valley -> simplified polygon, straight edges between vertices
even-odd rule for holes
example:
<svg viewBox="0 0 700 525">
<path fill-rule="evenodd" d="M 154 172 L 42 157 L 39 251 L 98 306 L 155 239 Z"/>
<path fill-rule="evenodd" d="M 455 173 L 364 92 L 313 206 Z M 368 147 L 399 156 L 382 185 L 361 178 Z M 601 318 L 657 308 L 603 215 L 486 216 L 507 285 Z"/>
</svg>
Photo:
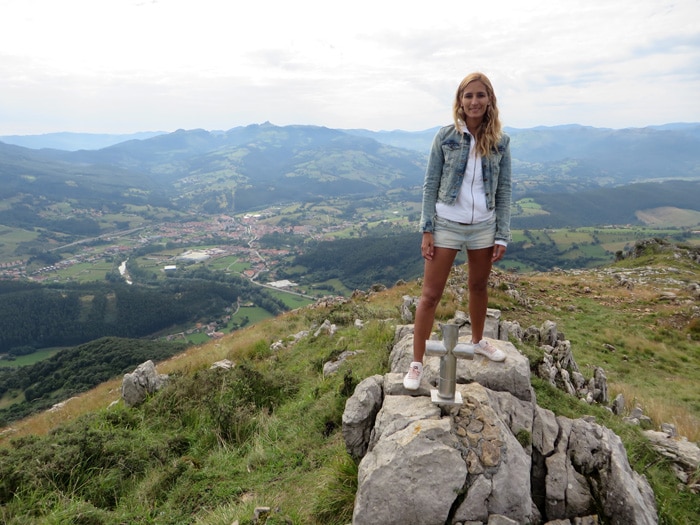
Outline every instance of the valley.
<svg viewBox="0 0 700 525">
<path fill-rule="evenodd" d="M 198 263 L 229 273 L 238 273 L 261 285 L 278 280 L 280 273 L 295 272 L 292 264 L 295 256 L 321 243 L 342 239 L 376 239 L 394 235 L 415 233 L 420 204 L 418 200 L 410 201 L 336 198 L 316 203 L 291 203 L 242 214 L 183 217 L 178 220 L 147 221 L 137 216 L 122 215 L 121 221 L 140 226 L 61 244 L 61 238 L 51 239 L 46 250 L 38 251 L 31 236 L 37 233 L 6 227 L 0 234 L 4 242 L 0 248 L 0 279 L 26 279 L 42 283 L 101 281 L 125 260 L 148 274 L 149 279 L 162 279 L 180 267 Z M 502 268 L 520 271 L 544 270 L 554 267 L 591 267 L 612 262 L 616 253 L 628 250 L 640 238 L 659 237 L 693 245 L 700 243 L 700 227 L 693 228 L 687 221 L 678 225 L 671 210 L 664 208 L 657 215 L 648 210 L 643 216 L 649 224 L 627 225 L 608 225 L 514 230 L 508 256 L 501 264 Z M 353 291 L 345 286 L 329 289 L 321 282 L 305 282 L 295 291 L 310 297 L 318 297 L 327 292 L 345 294 Z M 527 198 L 514 204 L 513 221 L 538 215 L 532 200 Z M 547 252 L 547 261 L 544 265 L 526 254 Z M 16 254 L 21 243 L 29 253 L 21 257 Z M 680 211 L 681 218 L 689 216 L 688 212 Z M 335 276 L 342 284 L 343 274 Z M 407 275 L 402 278 L 411 279 L 418 275 Z M 416 256 L 407 251 L 406 257 Z"/>
<path fill-rule="evenodd" d="M 329 296 L 350 296 L 356 291 L 420 279 L 423 267 L 417 230 L 426 153 L 435 130 L 414 133 L 345 131 L 309 126 L 276 126 L 266 123 L 217 132 L 186 130 L 115 144 L 96 150 L 36 150 L 0 143 L 0 306 L 0 364 L 15 367 L 101 337 L 121 337 L 200 345 Z M 621 259 L 642 239 L 657 238 L 689 246 L 700 245 L 700 183 L 697 179 L 699 126 L 693 124 L 678 130 L 600 130 L 578 127 L 509 130 L 513 140 L 513 237 L 506 257 L 495 269 L 515 274 L 597 268 Z M 658 145 L 673 143 L 680 154 L 671 166 L 653 164 Z"/>
</svg>

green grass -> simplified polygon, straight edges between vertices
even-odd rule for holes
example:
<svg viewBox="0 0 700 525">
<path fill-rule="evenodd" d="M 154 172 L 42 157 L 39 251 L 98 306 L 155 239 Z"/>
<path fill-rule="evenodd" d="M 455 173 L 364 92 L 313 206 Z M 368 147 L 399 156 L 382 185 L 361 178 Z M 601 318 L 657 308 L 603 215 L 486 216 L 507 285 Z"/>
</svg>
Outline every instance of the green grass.
<svg viewBox="0 0 700 525">
<path fill-rule="evenodd" d="M 207 266 L 213 270 L 223 271 L 229 273 L 241 273 L 251 267 L 251 263 L 242 261 L 238 256 L 223 256 L 225 257 L 220 257 L 207 262 Z"/>
<path fill-rule="evenodd" d="M 326 281 L 307 286 L 305 292 L 309 295 L 317 296 L 330 295 L 349 295 L 352 291 L 345 286 L 340 279 L 331 279 Z"/>
<path fill-rule="evenodd" d="M 31 365 L 48 358 L 59 352 L 63 348 L 44 348 L 30 354 L 16 357 L 14 360 L 5 360 L 7 359 L 0 360 L 0 367 L 17 367 Z"/>
<path fill-rule="evenodd" d="M 550 274 L 538 274 L 517 280 L 513 285 L 520 295 L 541 308 L 523 308 L 497 290 L 491 294 L 491 304 L 502 306 L 504 318 L 518 321 L 523 327 L 540 326 L 546 320 L 554 321 L 571 345 L 578 365 L 585 372 L 598 365 L 605 370 L 611 398 L 621 392 L 631 407 L 638 404 L 659 422 L 669 422 L 684 427 L 684 434 L 692 439 L 700 439 L 700 390 L 696 387 L 700 380 L 700 347 L 696 338 L 692 310 L 682 304 L 688 304 L 683 283 L 671 286 L 679 295 L 678 305 L 658 300 L 660 290 L 668 288 L 666 273 L 671 265 L 680 269 L 673 274 L 693 282 L 697 281 L 698 270 L 687 257 L 660 259 L 659 254 L 652 253 L 633 260 L 625 259 L 614 266 L 620 269 L 659 268 L 661 283 L 651 287 L 638 284 L 630 288 L 624 287 L 610 275 L 598 272 L 563 274 L 555 278 Z M 648 282 L 652 279 L 647 275 L 643 279 Z"/>
<path fill-rule="evenodd" d="M 270 294 L 276 298 L 284 302 L 285 306 L 291 310 L 312 304 L 315 300 L 308 298 L 304 297 L 294 294 L 282 291 L 278 291 L 270 290 Z"/>
<path fill-rule="evenodd" d="M 22 259 L 27 259 L 29 255 L 17 255 L 19 246 L 36 242 L 40 235 L 40 231 L 30 231 L 22 229 L 0 226 L 0 262 L 13 262 Z"/>
<path fill-rule="evenodd" d="M 244 317 L 248 318 L 250 324 L 254 324 L 266 319 L 273 317 L 270 313 L 262 308 L 255 306 L 251 307 L 241 307 L 238 312 L 233 318 L 234 321 L 237 321 Z"/>
<path fill-rule="evenodd" d="M 99 523 L 187 523 L 212 524 L 249 523 L 257 506 L 271 506 L 274 510 L 266 523 L 345 525 L 351 518 L 356 486 L 357 467 L 347 454 L 340 430 L 344 402 L 364 376 L 386 372 L 389 344 L 393 337 L 392 325 L 373 321 L 360 330 L 352 326 L 342 326 L 334 338 L 308 338 L 297 345 L 271 353 L 269 342 L 297 329 L 298 319 L 290 319 L 281 331 L 278 323 L 268 325 L 265 337 L 230 351 L 229 357 L 239 365 L 231 371 L 200 369 L 173 375 L 167 387 L 136 410 L 120 405 L 93 413 L 53 431 L 49 436 L 20 438 L 10 449 L 0 450 L 0 497 L 4 523 Z M 349 342 L 365 351 L 361 358 L 348 363 L 334 376 L 322 377 L 322 364 L 347 348 Z M 302 320 L 303 324 L 319 322 L 314 311 L 307 311 Z M 355 312 L 338 315 L 333 320 L 354 318 Z"/>
<path fill-rule="evenodd" d="M 518 201 L 514 204 L 514 211 L 513 209 L 514 216 L 525 216 L 523 217 L 546 214 L 549 212 L 544 211 L 541 206 L 533 199 L 529 198 L 525 198 Z"/>
<path fill-rule="evenodd" d="M 229 525 L 238 519 L 241 525 L 250 525 L 255 507 L 272 507 L 267 524 L 346 525 L 350 521 L 357 484 L 357 466 L 346 453 L 341 433 L 341 420 L 345 402 L 361 379 L 386 371 L 399 306 L 404 295 L 417 295 L 419 284 L 412 283 L 331 308 L 305 308 L 256 325 L 215 342 L 205 344 L 168 363 L 171 383 L 139 408 L 127 409 L 119 403 L 62 425 L 47 434 L 18 437 L 0 448 L 0 501 L 3 523 L 11 524 L 111 523 Z M 624 385 L 644 403 L 654 401 L 699 418 L 700 351 L 683 314 L 689 307 L 657 302 L 644 285 L 626 289 L 604 273 L 513 275 L 497 273 L 531 302 L 529 308 L 516 303 L 501 286 L 490 290 L 490 306 L 501 308 L 503 319 L 518 321 L 523 328 L 552 319 L 572 343 L 573 355 L 587 378 L 595 365 L 604 367 L 612 391 Z M 637 427 L 628 425 L 602 407 L 587 405 L 537 379 L 532 380 L 539 405 L 571 419 L 589 415 L 621 436 L 633 469 L 645 475 L 655 492 L 661 525 L 694 523 L 700 513 L 700 497 L 680 488 L 667 460 L 656 455 Z M 650 253 L 634 261 L 625 259 L 614 268 L 677 267 L 679 272 L 697 282 L 698 268 L 691 261 Z M 307 337 L 292 345 L 291 335 L 327 320 L 340 327 L 334 337 Z M 346 350 L 364 350 L 343 365 L 337 375 L 323 377 L 322 365 Z M 210 363 L 226 356 L 237 364 L 233 371 L 209 370 Z M 445 315 L 465 307 L 450 295 L 440 309 Z M 524 344 L 519 349 L 534 363 L 543 351 Z M 272 351 L 270 344 L 281 339 L 288 346 Z M 367 321 L 363 329 L 353 327 L 356 317 Z"/>
<path fill-rule="evenodd" d="M 102 259 L 98 261 L 77 263 L 65 268 L 58 270 L 55 274 L 60 281 L 84 282 L 99 281 L 104 281 L 106 275 L 113 271 L 114 266 L 113 262 Z"/>
</svg>

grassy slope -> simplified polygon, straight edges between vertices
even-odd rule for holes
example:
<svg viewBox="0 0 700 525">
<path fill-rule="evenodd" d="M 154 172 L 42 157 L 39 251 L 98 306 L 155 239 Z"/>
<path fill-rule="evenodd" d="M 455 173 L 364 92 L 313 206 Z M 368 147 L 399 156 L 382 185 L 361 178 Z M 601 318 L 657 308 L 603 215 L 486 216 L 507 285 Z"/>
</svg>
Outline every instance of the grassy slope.
<svg viewBox="0 0 700 525">
<path fill-rule="evenodd" d="M 360 379 L 388 370 L 388 356 L 402 296 L 419 294 L 419 284 L 413 282 L 339 306 L 304 308 L 196 348 L 158 365 L 159 372 L 171 374 L 171 385 L 138 409 L 104 408 L 119 397 L 119 379 L 68 402 L 62 410 L 38 415 L 15 425 L 15 431 L 0 436 L 0 497 L 9 502 L 0 509 L 3 523 L 150 523 L 229 524 L 236 519 L 249 524 L 256 506 L 271 506 L 274 510 L 268 523 L 348 524 L 356 485 L 356 467 L 345 452 L 339 425 L 345 400 Z M 617 264 L 615 271 L 633 265 L 635 274 L 644 279 L 630 289 L 620 285 L 613 271 L 553 273 L 521 276 L 495 272 L 490 306 L 502 309 L 504 319 L 516 320 L 524 327 L 552 319 L 571 341 L 577 362 L 588 378 L 593 364 L 605 368 L 612 396 L 624 391 L 630 407 L 637 402 L 658 421 L 674 421 L 683 435 L 699 440 L 700 403 L 696 386 L 700 375 L 697 319 L 680 284 L 672 287 L 679 293 L 676 302 L 658 301 L 659 290 L 670 285 L 651 280 L 648 268 L 659 268 L 679 281 L 699 282 L 699 266 L 667 253 L 648 254 Z M 656 493 L 662 523 L 691 523 L 700 512 L 700 497 L 678 489 L 668 465 L 652 452 L 637 428 L 625 425 L 602 408 L 589 407 L 548 387 L 542 381 L 534 381 L 540 404 L 570 418 L 591 413 L 622 436 L 634 467 L 648 476 Z M 345 350 L 361 350 L 335 375 L 324 379 L 321 365 Z M 464 310 L 463 298 L 448 292 L 438 314 L 449 319 L 456 309 Z M 313 327 L 328 319 L 340 328 L 334 337 L 313 337 Z M 209 371 L 210 363 L 227 357 L 239 364 L 233 372 Z M 505 293 L 506 288 L 516 288 L 524 300 L 517 302 Z M 312 334 L 293 344 L 291 335 L 310 329 Z M 522 351 L 535 361 L 540 353 L 523 345 Z M 273 352 L 269 344 L 282 339 L 286 348 Z M 353 327 L 356 318 L 368 321 L 363 330 Z M 17 492 L 8 500 L 8 489 L 14 479 Z M 615 351 L 603 350 L 604 342 L 615 346 Z"/>
</svg>

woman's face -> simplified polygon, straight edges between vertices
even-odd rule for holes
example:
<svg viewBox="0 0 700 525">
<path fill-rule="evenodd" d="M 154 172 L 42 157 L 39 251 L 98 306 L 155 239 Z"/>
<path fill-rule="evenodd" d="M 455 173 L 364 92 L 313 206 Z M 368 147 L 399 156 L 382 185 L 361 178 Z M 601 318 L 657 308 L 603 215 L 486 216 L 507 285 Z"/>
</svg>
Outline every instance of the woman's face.
<svg viewBox="0 0 700 525">
<path fill-rule="evenodd" d="M 486 87 L 482 81 L 475 80 L 466 85 L 461 95 L 461 105 L 468 120 L 479 121 L 483 119 L 490 101 Z"/>
</svg>

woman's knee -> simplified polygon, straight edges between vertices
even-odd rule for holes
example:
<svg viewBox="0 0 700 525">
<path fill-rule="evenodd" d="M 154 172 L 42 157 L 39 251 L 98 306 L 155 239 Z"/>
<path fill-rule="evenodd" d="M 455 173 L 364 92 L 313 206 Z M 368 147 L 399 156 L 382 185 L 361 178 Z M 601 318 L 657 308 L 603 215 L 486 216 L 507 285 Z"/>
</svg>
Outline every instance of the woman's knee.
<svg viewBox="0 0 700 525">
<path fill-rule="evenodd" d="M 471 293 L 486 293 L 488 286 L 488 278 L 484 279 L 468 279 L 468 288 Z"/>
<path fill-rule="evenodd" d="M 419 306 L 430 309 L 434 309 L 439 302 L 442 296 L 442 292 L 440 291 L 429 289 L 423 289 L 421 296 Z"/>
</svg>

